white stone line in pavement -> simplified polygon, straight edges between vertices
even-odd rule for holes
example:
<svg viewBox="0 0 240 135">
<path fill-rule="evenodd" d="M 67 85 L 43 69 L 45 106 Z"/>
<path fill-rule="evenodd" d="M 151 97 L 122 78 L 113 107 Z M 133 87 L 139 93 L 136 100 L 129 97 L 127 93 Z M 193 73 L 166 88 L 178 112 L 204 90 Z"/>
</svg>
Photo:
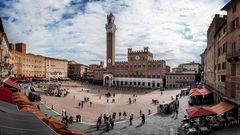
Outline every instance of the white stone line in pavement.
<svg viewBox="0 0 240 135">
<path fill-rule="evenodd" d="M 39 102 L 41 103 L 46 107 L 51 110 L 58 115 L 62 116 L 61 115 L 60 113 L 59 113 L 54 110 L 53 110 L 48 106 L 41 101 Z M 96 125 L 94 123 L 84 122 L 78 122 L 78 123 L 90 125 Z M 126 122 L 128 122 L 128 120 L 123 120 L 121 121 L 115 122 L 115 124 L 120 124 Z M 157 114 L 157 112 L 156 112 L 154 113 L 153 113 L 147 116 L 151 116 Z M 139 118 L 140 118 L 140 117 L 139 116 Z M 136 121 L 136 118 L 135 119 Z"/>
<path fill-rule="evenodd" d="M 41 101 L 39 102 L 41 103 L 47 108 L 51 110 L 58 115 L 62 116 L 61 115 L 61 114 L 57 112 L 54 110 L 53 110 L 48 106 Z"/>
</svg>

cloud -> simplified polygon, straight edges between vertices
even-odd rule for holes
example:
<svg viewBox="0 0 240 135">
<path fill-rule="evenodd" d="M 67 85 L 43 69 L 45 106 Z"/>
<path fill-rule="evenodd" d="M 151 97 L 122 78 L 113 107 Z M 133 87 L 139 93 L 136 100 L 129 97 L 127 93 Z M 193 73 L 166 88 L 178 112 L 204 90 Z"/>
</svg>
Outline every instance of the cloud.
<svg viewBox="0 0 240 135">
<path fill-rule="evenodd" d="M 117 26 L 116 37 L 116 60 L 127 60 L 127 48 L 133 47 L 133 50 L 141 49 L 145 46 L 149 46 L 150 51 L 152 51 L 156 59 L 165 59 L 168 65 L 172 67 L 176 66 L 181 63 L 192 61 L 200 62 L 200 55 L 206 46 L 206 32 L 215 13 L 223 13 L 219 11 L 225 4 L 223 0 L 203 0 L 199 1 L 195 0 L 183 0 L 179 1 L 173 0 L 124 0 L 120 1 L 110 0 L 51 0 L 47 1 L 37 0 L 25 0 L 17 1 L 14 0 L 10 1 L 0 1 L 0 14 L 4 19 L 4 25 L 11 43 L 22 42 L 28 43 L 27 50 L 31 53 L 72 60 L 72 59 L 80 63 L 87 64 L 98 61 L 105 61 L 106 43 L 105 26 L 107 13 L 113 12 L 115 16 L 115 22 Z"/>
</svg>

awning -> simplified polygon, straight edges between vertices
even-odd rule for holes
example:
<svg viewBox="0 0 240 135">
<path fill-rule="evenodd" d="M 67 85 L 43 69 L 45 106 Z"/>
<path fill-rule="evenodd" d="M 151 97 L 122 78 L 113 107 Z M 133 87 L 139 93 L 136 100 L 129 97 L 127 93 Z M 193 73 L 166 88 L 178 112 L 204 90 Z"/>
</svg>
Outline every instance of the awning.
<svg viewBox="0 0 240 135">
<path fill-rule="evenodd" d="M 222 114 L 229 111 L 235 107 L 237 106 L 233 104 L 228 102 L 222 102 L 216 105 L 211 107 L 212 111 L 213 110 L 218 114 Z"/>
<path fill-rule="evenodd" d="M 10 103 L 14 103 L 12 101 L 11 95 L 12 97 L 12 91 L 8 89 L 3 87 L 4 86 L 0 86 L 0 100 Z"/>
<path fill-rule="evenodd" d="M 213 92 L 211 92 L 211 91 L 205 88 L 197 90 L 203 95 L 207 95 Z"/>
<path fill-rule="evenodd" d="M 6 83 L 4 84 L 12 88 L 17 89 L 18 89 L 22 88 L 11 80 L 9 79 L 3 83 Z"/>
<path fill-rule="evenodd" d="M 32 80 L 35 81 L 44 81 L 47 80 L 43 77 L 33 77 Z"/>
<path fill-rule="evenodd" d="M 216 115 L 218 114 L 211 109 L 212 108 L 206 107 L 201 107 L 199 108 L 192 108 L 186 109 L 186 111 L 188 114 L 189 118 L 195 118 L 209 116 Z"/>
<path fill-rule="evenodd" d="M 51 129 L 43 122 L 37 118 L 34 114 L 30 113 L 23 113 L 19 112 L 18 114 L 14 113 L 10 113 L 2 112 L 0 110 L 0 128 L 1 134 L 10 135 L 22 134 L 41 135 L 46 135 L 44 134 L 51 135 L 55 135 L 58 134 Z"/>
<path fill-rule="evenodd" d="M 15 104 L 11 104 L 3 101 L 0 101 L 0 111 L 5 112 L 13 112 L 11 113 L 15 112 L 19 112 L 18 108 Z"/>
<path fill-rule="evenodd" d="M 19 81 L 24 82 L 30 82 L 31 81 L 31 77 L 21 77 L 19 78 L 10 78 L 11 81 L 15 82 Z"/>
<path fill-rule="evenodd" d="M 62 81 L 69 81 L 70 79 L 71 78 L 63 77 L 59 77 L 59 80 Z"/>
<path fill-rule="evenodd" d="M 195 96 L 202 96 L 202 94 L 197 90 L 199 89 L 192 89 L 189 94 L 190 97 Z"/>
</svg>

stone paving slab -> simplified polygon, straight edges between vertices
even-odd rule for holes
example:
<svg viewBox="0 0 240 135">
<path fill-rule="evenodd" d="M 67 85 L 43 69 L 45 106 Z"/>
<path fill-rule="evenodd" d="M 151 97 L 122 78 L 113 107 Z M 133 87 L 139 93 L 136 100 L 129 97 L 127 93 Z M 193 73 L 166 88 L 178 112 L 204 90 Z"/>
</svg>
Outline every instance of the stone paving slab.
<svg viewBox="0 0 240 135">
<path fill-rule="evenodd" d="M 105 131 L 105 126 L 100 127 L 100 130 L 97 130 L 95 124 L 83 123 L 78 123 L 74 122 L 73 124 L 69 124 L 69 129 L 74 130 L 79 130 L 85 132 L 86 134 L 93 135 L 175 135 L 176 132 L 181 123 L 181 121 L 186 113 L 185 109 L 189 107 L 187 103 L 188 99 L 189 98 L 185 97 L 180 99 L 180 103 L 179 114 L 177 120 L 174 115 L 175 114 L 167 115 L 162 115 L 156 114 L 148 116 L 146 116 L 146 123 L 143 125 L 139 124 L 141 123 L 141 119 L 139 117 L 134 119 L 133 121 L 133 125 L 129 127 L 129 123 L 128 121 L 124 121 L 115 123 L 114 129 L 113 129 L 108 132 Z M 236 125 L 238 126 L 234 126 L 218 130 L 210 134 L 214 135 L 240 135 L 240 125 Z M 61 115 L 47 107 L 43 104 L 40 103 L 41 105 L 40 104 L 41 111 L 48 115 L 48 116 L 52 116 L 57 118 L 61 121 Z M 35 105 L 39 104 L 39 102 L 35 102 L 34 105 Z"/>
</svg>

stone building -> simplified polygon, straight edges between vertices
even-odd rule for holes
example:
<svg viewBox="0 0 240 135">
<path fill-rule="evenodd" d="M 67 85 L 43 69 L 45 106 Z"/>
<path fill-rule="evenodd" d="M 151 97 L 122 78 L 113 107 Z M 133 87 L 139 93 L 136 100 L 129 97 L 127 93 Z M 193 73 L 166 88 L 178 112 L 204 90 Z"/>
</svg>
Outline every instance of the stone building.
<svg viewBox="0 0 240 135">
<path fill-rule="evenodd" d="M 46 65 L 46 73 L 45 71 L 46 75 L 46 79 L 51 80 L 64 79 L 68 77 L 68 61 L 66 60 L 53 58 L 47 57 L 45 57 Z"/>
<path fill-rule="evenodd" d="M 115 61 L 115 38 L 116 26 L 114 22 L 115 19 L 112 13 L 107 16 L 107 23 L 105 27 L 106 29 L 106 54 L 107 70 L 107 74 L 104 74 L 104 78 L 103 82 L 104 86 L 116 86 L 135 87 L 158 88 L 163 87 L 163 80 L 165 77 L 166 68 L 166 64 L 164 60 L 154 60 L 153 55 L 149 50 L 148 47 L 144 47 L 144 49 L 139 51 L 133 51 L 131 47 L 128 50 L 128 60 L 126 61 Z"/>
<path fill-rule="evenodd" d="M 169 89 L 174 89 L 183 88 L 189 86 L 194 86 L 196 82 L 196 74 L 194 73 L 178 73 L 168 72 L 170 73 L 166 73 L 166 87 L 164 88 Z"/>
<path fill-rule="evenodd" d="M 88 66 L 81 64 L 79 64 L 75 62 L 72 61 L 68 63 L 68 77 L 72 79 L 73 80 L 83 80 L 84 78 L 85 73 L 87 72 Z"/>
<path fill-rule="evenodd" d="M 87 79 L 89 82 L 98 83 L 96 84 L 101 84 L 103 83 L 103 79 L 104 75 L 106 72 L 106 67 L 105 69 L 102 61 L 100 64 L 101 65 L 95 64 L 93 64 L 89 65 L 89 68 L 87 72 Z"/>
<path fill-rule="evenodd" d="M 10 55 L 9 52 L 10 51 L 8 39 L 6 34 L 3 28 L 2 21 L 0 17 L 0 73 L 1 71 L 0 76 L 0 78 L 1 80 L 9 76 L 10 75 L 12 66 L 10 65 L 9 60 Z"/>
<path fill-rule="evenodd" d="M 211 24 L 208 29 L 207 36 L 207 48 L 201 56 L 203 58 L 204 68 L 204 81 L 207 87 L 211 88 L 215 93 L 214 98 L 215 96 L 215 101 L 219 102 L 222 99 L 228 99 L 239 103 L 240 97 L 240 37 L 239 39 L 240 32 L 240 25 L 239 21 L 240 15 L 240 0 L 230 0 L 221 10 L 227 11 L 227 15 L 221 16 L 216 14 Z"/>
<path fill-rule="evenodd" d="M 177 66 L 179 67 L 173 68 L 172 67 L 172 72 L 176 72 L 174 73 L 181 72 L 192 72 L 198 74 L 196 73 L 200 73 L 201 69 L 201 64 L 194 62 L 190 62 L 188 63 L 184 63 Z"/>
</svg>

